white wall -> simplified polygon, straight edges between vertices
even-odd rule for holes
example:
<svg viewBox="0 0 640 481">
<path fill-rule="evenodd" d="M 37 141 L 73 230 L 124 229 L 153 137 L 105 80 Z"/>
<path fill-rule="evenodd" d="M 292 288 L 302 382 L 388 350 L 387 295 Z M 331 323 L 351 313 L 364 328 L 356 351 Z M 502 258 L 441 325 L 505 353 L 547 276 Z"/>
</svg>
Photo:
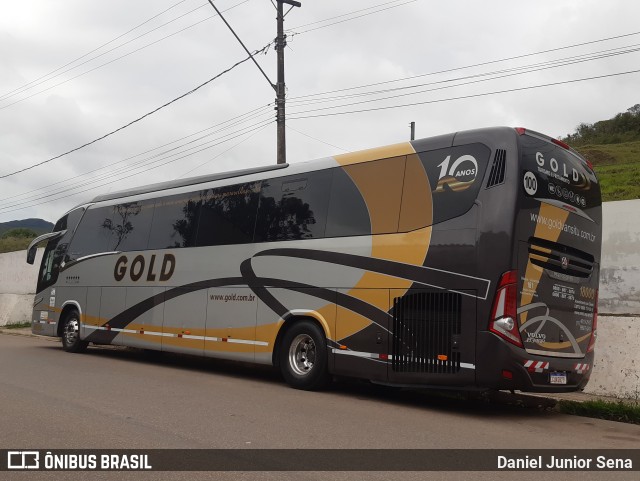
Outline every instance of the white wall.
<svg viewBox="0 0 640 481">
<path fill-rule="evenodd" d="M 607 314 L 633 314 L 640 315 L 640 199 L 627 201 L 607 202 L 603 204 L 603 241 L 598 311 Z"/>
<path fill-rule="evenodd" d="M 640 399 L 640 316 L 626 317 L 598 316 L 598 335 L 596 343 L 595 358 L 590 381 L 584 391 L 588 393 L 631 399 Z"/>
<path fill-rule="evenodd" d="M 20 251 L 0 254 L 0 326 L 12 323 L 28 322 L 31 320 L 33 297 L 37 282 L 38 270 L 44 249 L 38 249 L 36 259 L 33 265 L 26 264 L 26 251 Z"/>
<path fill-rule="evenodd" d="M 14 324 L 27 322 L 31 322 L 32 308 L 34 298 L 33 294 L 0 294 L 0 326 L 4 326 L 8 324 Z"/>
<path fill-rule="evenodd" d="M 38 271 L 44 249 L 38 249 L 37 255 L 34 264 L 30 265 L 26 263 L 26 251 L 19 251 L 0 254 L 0 294 L 31 294 L 35 293 Z"/>
<path fill-rule="evenodd" d="M 603 204 L 603 241 L 598 309 L 600 314 L 598 318 L 598 337 L 596 345 L 594 366 L 590 382 L 585 390 L 590 393 L 637 399 L 640 398 L 640 199 L 627 201 L 607 202 Z"/>
</svg>

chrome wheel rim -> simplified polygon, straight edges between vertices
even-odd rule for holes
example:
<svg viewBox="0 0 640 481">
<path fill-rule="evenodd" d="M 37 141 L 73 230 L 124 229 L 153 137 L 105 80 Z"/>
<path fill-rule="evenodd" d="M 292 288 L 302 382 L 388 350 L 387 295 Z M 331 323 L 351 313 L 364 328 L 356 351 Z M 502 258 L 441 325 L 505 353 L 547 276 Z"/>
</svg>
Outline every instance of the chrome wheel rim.
<svg viewBox="0 0 640 481">
<path fill-rule="evenodd" d="M 307 334 L 301 334 L 296 336 L 290 346 L 289 353 L 289 363 L 291 368 L 296 375 L 303 376 L 307 375 L 313 368 L 316 358 L 316 346 L 312 337 Z"/>
<path fill-rule="evenodd" d="M 66 324 L 64 329 L 64 333 L 65 343 L 68 345 L 73 345 L 78 338 L 79 324 L 78 320 L 74 318 L 69 320 Z"/>
</svg>

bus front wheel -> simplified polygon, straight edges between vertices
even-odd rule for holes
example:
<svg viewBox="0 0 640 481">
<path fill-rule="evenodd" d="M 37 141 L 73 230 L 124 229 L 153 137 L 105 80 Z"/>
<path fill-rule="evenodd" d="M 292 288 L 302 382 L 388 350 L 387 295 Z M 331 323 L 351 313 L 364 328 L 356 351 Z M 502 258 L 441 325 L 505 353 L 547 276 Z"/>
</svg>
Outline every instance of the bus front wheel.
<svg viewBox="0 0 640 481">
<path fill-rule="evenodd" d="M 63 321 L 62 338 L 62 344 L 65 351 L 76 353 L 82 352 L 88 347 L 88 342 L 84 341 L 80 339 L 80 317 L 78 311 L 73 310 L 68 312 Z"/>
<path fill-rule="evenodd" d="M 304 390 L 317 390 L 326 386 L 329 380 L 327 345 L 324 333 L 318 325 L 308 320 L 304 320 L 295 323 L 285 334 L 280 352 L 280 369 L 285 380 L 291 387 Z"/>
</svg>

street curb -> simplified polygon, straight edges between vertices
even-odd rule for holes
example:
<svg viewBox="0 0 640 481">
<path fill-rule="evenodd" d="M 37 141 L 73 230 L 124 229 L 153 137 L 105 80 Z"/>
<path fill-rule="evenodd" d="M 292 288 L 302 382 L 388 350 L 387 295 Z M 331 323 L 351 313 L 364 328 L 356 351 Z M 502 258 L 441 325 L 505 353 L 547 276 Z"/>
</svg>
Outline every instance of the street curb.
<svg viewBox="0 0 640 481">
<path fill-rule="evenodd" d="M 48 336 L 44 336 L 33 334 L 31 331 L 27 332 L 22 329 L 14 329 L 0 328 L 0 334 L 5 335 L 29 337 L 37 338 L 50 341 L 57 342 L 59 338 L 55 338 Z"/>
</svg>

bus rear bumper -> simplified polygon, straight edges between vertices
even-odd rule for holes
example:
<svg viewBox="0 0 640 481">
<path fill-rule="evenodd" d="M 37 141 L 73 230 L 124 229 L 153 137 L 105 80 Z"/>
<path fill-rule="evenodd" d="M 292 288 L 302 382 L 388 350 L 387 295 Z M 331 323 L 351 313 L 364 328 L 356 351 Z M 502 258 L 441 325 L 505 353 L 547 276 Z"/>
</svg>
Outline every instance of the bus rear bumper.
<svg viewBox="0 0 640 481">
<path fill-rule="evenodd" d="M 476 372 L 476 381 L 478 385 L 500 390 L 517 390 L 527 392 L 569 392 L 583 390 L 589 380 L 593 363 L 594 355 L 592 351 L 581 358 L 568 358 L 531 355 L 523 349 L 505 342 L 490 332 L 478 332 Z M 566 381 L 559 384 L 553 383 L 552 379 L 559 382 Z"/>
</svg>

